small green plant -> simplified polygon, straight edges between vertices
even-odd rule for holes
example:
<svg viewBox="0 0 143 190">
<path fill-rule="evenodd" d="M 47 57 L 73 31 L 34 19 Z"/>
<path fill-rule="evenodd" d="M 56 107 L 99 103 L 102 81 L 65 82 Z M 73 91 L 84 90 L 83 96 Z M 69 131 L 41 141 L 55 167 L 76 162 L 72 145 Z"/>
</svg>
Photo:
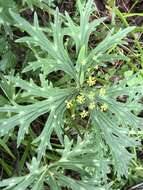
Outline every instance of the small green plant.
<svg viewBox="0 0 143 190">
<path fill-rule="evenodd" d="M 15 132 L 18 126 L 17 142 L 17 146 L 19 146 L 31 129 L 30 125 L 40 116 L 46 114 L 47 119 L 41 129 L 41 133 L 38 137 L 34 135 L 32 144 L 34 153 L 31 163 L 26 165 L 30 173 L 18 177 L 14 177 L 0 181 L 0 189 L 24 190 L 28 189 L 37 190 L 42 190 L 49 186 L 51 190 L 59 190 L 65 187 L 75 190 L 84 189 L 96 190 L 111 189 L 112 184 L 108 178 L 108 174 L 112 174 L 119 179 L 123 177 L 128 177 L 128 169 L 136 155 L 134 151 L 136 146 L 140 145 L 137 134 L 143 127 L 143 120 L 136 116 L 142 108 L 140 101 L 143 92 L 142 77 L 142 73 L 138 73 L 126 72 L 125 77 L 116 82 L 102 80 L 100 69 L 109 62 L 113 64 L 118 60 L 129 61 L 127 57 L 121 53 L 116 51 L 117 46 L 124 44 L 124 39 L 135 27 L 131 27 L 115 32 L 114 30 L 109 31 L 105 39 L 94 47 L 89 47 L 89 38 L 96 32 L 96 28 L 104 22 L 105 18 L 91 20 L 90 17 L 93 13 L 93 1 L 90 0 L 84 5 L 78 0 L 78 7 L 80 15 L 80 23 L 75 23 L 67 13 L 62 17 L 57 8 L 54 14 L 54 21 L 49 29 L 45 30 L 39 26 L 38 18 L 36 12 L 34 15 L 34 24 L 32 25 L 19 15 L 10 10 L 10 14 L 21 30 L 26 32 L 28 35 L 16 40 L 19 43 L 26 43 L 34 52 L 37 60 L 29 63 L 24 69 L 23 73 L 39 71 L 39 79 L 38 83 L 31 79 L 27 81 L 17 76 L 7 75 L 4 80 L 14 85 L 18 92 L 15 96 L 19 96 L 23 99 L 22 103 L 17 103 L 14 98 L 10 100 L 11 105 L 6 105 L 0 108 L 0 112 L 5 113 L 5 118 L 0 120 L 0 136 L 3 138 L 8 137 Z M 56 155 L 56 159 L 50 161 L 47 157 L 49 151 L 54 151 Z M 53 81 L 50 77 L 51 73 L 60 71 L 60 77 Z M 59 140 L 59 147 L 55 147 L 52 141 L 53 135 Z M 66 174 L 69 170 L 75 173 L 78 179 Z"/>
</svg>

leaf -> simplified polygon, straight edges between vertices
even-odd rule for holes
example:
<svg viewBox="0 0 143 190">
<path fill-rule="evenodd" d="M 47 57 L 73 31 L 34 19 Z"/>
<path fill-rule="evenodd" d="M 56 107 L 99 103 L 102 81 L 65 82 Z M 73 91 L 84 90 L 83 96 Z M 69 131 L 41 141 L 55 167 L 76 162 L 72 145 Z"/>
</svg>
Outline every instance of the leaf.
<svg viewBox="0 0 143 190">
<path fill-rule="evenodd" d="M 96 130 L 98 131 L 97 134 L 101 133 L 102 135 L 101 136 L 109 147 L 112 155 L 114 167 L 116 172 L 118 176 L 123 176 L 124 174 L 127 178 L 128 172 L 128 167 L 134 155 L 129 152 L 128 149 L 131 148 L 135 147 L 139 144 L 136 138 L 132 137 L 130 134 L 131 127 L 132 129 L 133 130 L 142 129 L 143 125 L 142 124 L 142 119 L 133 114 L 133 110 L 136 108 L 134 106 L 132 110 L 131 111 L 130 106 L 131 102 L 134 101 L 135 94 L 138 94 L 136 100 L 139 104 L 140 95 L 139 95 L 142 91 L 142 84 L 140 87 L 140 81 L 138 81 L 138 85 L 137 87 L 134 83 L 132 86 L 127 86 L 128 81 L 129 83 L 129 77 L 127 82 L 126 79 L 125 79 L 120 82 L 119 83 L 107 88 L 105 91 L 106 91 L 105 95 L 103 95 L 97 94 L 95 100 L 101 105 L 105 104 L 109 106 L 106 112 L 101 111 L 100 107 L 98 105 L 93 111 L 91 114 L 92 119 L 92 123 L 95 128 L 97 128 Z M 126 103 L 122 103 L 118 101 L 117 100 L 118 97 L 124 95 L 128 96 L 127 97 L 127 104 Z M 133 77 L 131 75 L 130 81 Z M 101 132 L 97 130 L 98 128 Z M 128 99 L 130 99 L 129 103 Z"/>
<path fill-rule="evenodd" d="M 62 136 L 63 132 L 62 129 L 64 125 L 63 119 L 63 115 L 65 111 L 66 106 L 65 105 L 65 99 L 63 100 L 61 100 L 55 108 L 56 109 L 52 110 L 45 125 L 43 130 L 39 137 L 36 139 L 35 139 L 33 143 L 40 141 L 40 143 L 38 149 L 38 159 L 40 160 L 45 153 L 46 147 L 48 146 L 51 150 L 52 148 L 50 142 L 50 138 L 53 131 L 54 130 L 59 138 L 59 139 L 62 144 L 63 139 Z"/>
<path fill-rule="evenodd" d="M 6 72 L 7 71 L 14 68 L 16 64 L 17 59 L 16 58 L 15 54 L 14 54 L 10 51 L 9 51 L 2 56 L 2 60 L 0 62 L 0 71 Z"/>
<path fill-rule="evenodd" d="M 14 22 L 10 15 L 8 10 L 9 10 L 10 7 L 13 11 L 16 11 L 17 9 L 17 3 L 16 5 L 15 1 L 7 0 L 4 1 L 0 1 L 0 26 L 3 25 L 4 29 L 6 34 L 10 35 L 11 39 L 13 36 L 12 30 L 10 26 L 11 25 L 15 24 L 14 23 Z"/>
<path fill-rule="evenodd" d="M 123 130 L 118 128 L 113 122 L 114 121 L 109 120 L 109 116 L 106 115 L 108 114 L 104 114 L 98 110 L 94 112 L 93 121 L 94 119 L 94 125 L 95 127 L 99 127 L 103 134 L 103 137 L 107 144 L 109 145 L 113 158 L 115 170 L 117 172 L 118 176 L 123 176 L 123 175 L 127 176 L 128 174 L 128 167 L 132 157 L 131 153 L 128 152 L 126 148 L 129 147 L 137 146 L 137 144 L 130 136 L 130 139 L 127 135 L 127 132 L 123 132 Z M 96 118 L 95 116 L 96 114 Z M 120 163 L 119 161 L 120 159 Z"/>
<path fill-rule="evenodd" d="M 8 133 L 17 126 L 19 125 L 19 128 L 17 140 L 18 147 L 24 138 L 25 132 L 26 134 L 31 123 L 41 115 L 51 112 L 49 116 L 46 124 L 41 134 L 38 139 L 40 139 L 41 142 L 38 149 L 38 158 L 42 159 L 41 158 L 45 152 L 46 146 L 49 146 L 51 149 L 50 142 L 50 138 L 53 131 L 54 129 L 61 142 L 62 140 L 62 132 L 61 127 L 63 127 L 63 115 L 66 107 L 65 102 L 68 97 L 72 95 L 73 91 L 73 89 L 61 89 L 49 87 L 48 83 L 46 84 L 44 80 L 41 76 L 41 83 L 44 87 L 42 88 L 38 86 L 31 80 L 31 84 L 19 78 L 11 77 L 6 77 L 8 78 L 18 86 L 27 91 L 28 91 L 28 95 L 33 95 L 42 97 L 48 99 L 41 101 L 37 102 L 30 105 L 22 106 L 21 105 L 9 106 L 2 107 L 0 108 L 0 112 L 18 113 L 9 118 L 0 120 L 1 125 L 0 128 L 0 136 L 3 136 Z M 39 91 L 41 91 L 40 95 Z M 38 141 L 40 140 L 36 140 L 36 142 Z"/>
<path fill-rule="evenodd" d="M 83 46 L 80 51 L 78 57 L 76 65 L 76 70 L 78 74 L 78 79 L 76 80 L 79 80 L 79 84 L 82 85 L 84 81 L 85 76 L 83 75 L 85 75 L 85 71 L 86 57 L 85 46 Z"/>
<path fill-rule="evenodd" d="M 23 0 L 23 4 L 27 3 L 28 5 L 31 9 L 32 10 L 35 8 L 32 6 L 36 6 L 41 8 L 41 9 L 45 8 L 45 9 L 50 7 L 45 6 L 47 7 L 44 6 L 46 5 L 50 6 L 54 6 L 53 0 L 40 0 L 42 1 L 36 0 Z"/>
<path fill-rule="evenodd" d="M 86 189 L 95 190 L 107 190 L 106 188 L 102 187 L 97 187 L 99 186 L 89 184 L 83 181 L 83 182 L 76 180 L 73 179 L 63 175 L 59 175 L 61 176 L 58 176 L 58 179 L 60 182 L 64 187 L 68 187 L 74 190 L 80 190 L 78 189 L 88 190 Z"/>
<path fill-rule="evenodd" d="M 38 58 L 38 60 L 33 62 L 29 62 L 29 65 L 24 68 L 23 73 L 33 70 L 34 71 L 40 68 L 41 70 L 41 72 L 42 70 L 44 74 L 47 75 L 55 71 L 62 70 L 63 70 L 63 66 L 59 63 L 54 60 L 47 57 L 48 58 Z"/>
<path fill-rule="evenodd" d="M 59 19 L 59 14 L 58 9 L 55 13 L 55 22 L 52 26 L 54 41 L 55 42 L 51 42 L 46 36 L 38 25 L 39 24 L 37 24 L 33 26 L 28 22 L 17 14 L 11 11 L 10 12 L 11 15 L 19 25 L 21 29 L 22 29 L 28 33 L 31 37 L 32 38 L 23 38 L 16 41 L 18 42 L 24 42 L 36 44 L 38 46 L 39 46 L 48 53 L 51 57 L 55 59 L 55 61 L 59 64 L 61 64 L 62 70 L 69 74 L 72 78 L 75 78 L 75 72 L 72 61 L 70 59 L 64 47 L 63 46 L 63 37 L 61 31 L 61 23 Z M 35 12 L 35 23 L 38 23 L 37 17 Z M 60 50 L 57 48 L 60 47 Z"/>
<path fill-rule="evenodd" d="M 93 5 L 93 0 L 88 0 L 87 4 L 84 6 L 82 5 L 80 0 L 78 0 L 78 7 L 80 14 L 80 26 L 79 26 L 75 23 L 73 21 L 70 17 L 68 13 L 66 11 L 67 26 L 68 26 L 65 31 L 73 38 L 76 45 L 76 52 L 78 53 L 79 50 L 84 46 L 85 46 L 85 50 L 87 53 L 88 48 L 88 44 L 89 38 L 92 32 L 94 32 L 96 30 L 97 26 L 104 22 L 105 18 L 95 19 L 95 20 L 90 22 L 89 20 L 92 13 L 94 11 L 92 7 Z"/>
<path fill-rule="evenodd" d="M 109 35 L 101 42 L 91 51 L 88 57 L 88 61 L 91 65 L 91 62 L 94 56 L 101 56 L 103 54 L 109 49 L 114 46 L 118 45 L 122 43 L 122 39 L 129 33 L 136 28 L 134 27 L 127 27 L 126 29 L 120 30 L 115 34 L 111 35 Z"/>
<path fill-rule="evenodd" d="M 7 76 L 7 80 L 8 79 L 12 82 L 14 83 L 15 87 L 19 87 L 27 92 L 23 94 L 26 95 L 24 96 L 31 95 L 38 97 L 48 98 L 52 100 L 52 99 L 56 100 L 54 99 L 61 99 L 59 98 L 64 96 L 62 95 L 70 94 L 71 91 L 71 95 L 74 90 L 73 88 L 60 89 L 55 87 L 54 89 L 52 86 L 47 80 L 43 79 L 44 85 L 41 87 L 37 86 L 32 79 L 28 82 L 24 80 L 23 80 L 19 77 L 15 77 Z M 42 84 L 42 75 L 40 75 L 41 79 L 41 86 Z"/>
<path fill-rule="evenodd" d="M 14 159 L 15 159 L 15 157 L 8 146 L 7 145 L 2 138 L 1 140 L 0 138 L 0 146 L 3 147 L 4 150 Z"/>
<path fill-rule="evenodd" d="M 9 81 L 7 80 L 6 79 L 2 74 L 1 77 L 0 86 L 2 90 L 8 99 L 8 100 L 12 101 L 14 97 L 15 93 L 15 89 L 11 82 L 7 82 Z"/>
<path fill-rule="evenodd" d="M 28 165 L 30 173 L 26 175 L 21 177 L 15 177 L 8 179 L 0 181 L 0 187 L 6 187 L 6 189 L 10 189 L 12 188 L 13 190 L 17 190 L 22 189 L 20 190 L 25 190 L 33 184 L 35 183 L 34 187 L 33 185 L 33 190 L 36 190 L 36 184 L 43 185 L 43 177 L 45 177 L 44 174 L 45 176 L 46 167 L 42 166 L 44 167 L 39 167 L 39 162 L 37 162 L 36 158 L 33 158 L 32 161 L 31 165 Z M 38 178 L 38 182 L 37 180 L 36 178 Z M 40 189 L 40 186 L 39 187 Z"/>
</svg>

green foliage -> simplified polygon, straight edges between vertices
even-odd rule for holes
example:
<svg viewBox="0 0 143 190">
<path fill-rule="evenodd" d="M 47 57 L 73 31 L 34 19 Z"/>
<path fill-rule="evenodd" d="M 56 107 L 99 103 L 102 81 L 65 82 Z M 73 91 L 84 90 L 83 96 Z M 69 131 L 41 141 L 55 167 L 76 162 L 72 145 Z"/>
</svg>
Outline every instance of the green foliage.
<svg viewBox="0 0 143 190">
<path fill-rule="evenodd" d="M 42 9 L 49 9 L 50 5 L 52 7 L 53 6 L 54 8 L 54 0 L 40 0 L 42 1 L 36 0 L 23 0 L 23 4 L 27 4 L 29 8 L 30 7 L 33 11 L 34 7 L 35 6 L 40 7 Z"/>
<path fill-rule="evenodd" d="M 11 17 L 9 12 L 9 8 L 15 11 L 17 10 L 17 6 L 15 2 L 16 1 L 11 0 L 13 1 L 9 0 L 5 0 L 7 1 L 0 1 L 0 28 L 3 26 L 5 30 L 6 34 L 8 34 L 12 36 L 12 30 L 10 26 L 10 25 L 14 24 L 14 21 Z"/>
<path fill-rule="evenodd" d="M 31 24 L 11 9 L 10 14 L 19 29 L 26 32 L 27 36 L 17 39 L 16 42 L 27 44 L 35 52 L 36 61 L 30 61 L 23 71 L 24 75 L 28 72 L 39 71 L 38 81 L 30 80 L 17 76 L 8 75 L 1 79 L 1 87 L 8 99 L 8 103 L 0 107 L 0 112 L 5 113 L 4 117 L 0 119 L 0 134 L 2 141 L 5 137 L 10 138 L 10 135 L 17 133 L 17 146 L 19 147 L 24 141 L 27 135 L 31 135 L 32 123 L 44 114 L 45 117 L 44 124 L 40 126 L 41 130 L 39 135 L 34 133 L 32 141 L 32 151 L 34 152 L 31 164 L 27 164 L 28 174 L 3 180 L 0 183 L 1 189 L 25 190 L 29 188 L 33 190 L 41 190 L 48 186 L 52 190 L 59 190 L 65 187 L 75 190 L 81 189 L 85 190 L 90 189 L 96 190 L 111 189 L 111 184 L 108 178 L 108 174 L 112 174 L 119 179 L 123 177 L 128 177 L 128 172 L 133 160 L 136 156 L 134 150 L 140 143 L 137 135 L 143 126 L 143 120 L 136 115 L 142 110 L 142 105 L 140 101 L 143 93 L 143 77 L 141 71 L 135 74 L 132 72 L 126 72 L 123 79 L 116 82 L 101 83 L 98 67 L 106 66 L 108 62 L 113 63 L 120 60 L 125 61 L 130 61 L 127 57 L 121 53 L 114 50 L 125 43 L 124 38 L 136 27 L 128 27 L 115 32 L 115 30 L 109 31 L 105 39 L 93 47 L 89 47 L 89 40 L 90 36 L 96 33 L 96 28 L 104 22 L 105 18 L 97 19 L 90 22 L 90 16 L 93 14 L 94 8 L 92 0 L 88 0 L 85 6 L 78 0 L 78 7 L 80 15 L 80 23 L 76 23 L 66 12 L 64 20 L 57 8 L 54 12 L 54 21 L 49 29 L 50 34 L 44 31 L 39 24 L 36 12 L 34 14 L 34 23 Z M 55 160 L 49 162 L 47 157 L 49 152 L 55 152 L 56 156 Z M 56 82 L 50 78 L 51 74 L 60 72 L 60 80 L 57 76 Z M 79 176 L 80 181 L 69 175 L 65 175 L 70 171 Z M 1 141 L 0 141 L 4 149 L 12 156 L 8 147 Z M 65 45 L 65 39 L 72 41 L 72 46 L 74 50 L 71 51 L 71 44 Z M 55 148 L 54 137 L 58 142 L 59 146 Z M 37 1 L 26 1 L 31 6 Z M 77 126 L 80 121 L 82 127 Z M 73 127 L 70 126 L 74 119 Z M 8 89 L 11 85 L 11 90 Z M 14 98 L 11 93 L 15 95 Z"/>
<path fill-rule="evenodd" d="M 15 54 L 10 50 L 10 46 L 9 48 L 8 45 L 5 39 L 4 38 L 0 38 L 1 47 L 0 54 L 1 52 L 2 59 L 0 61 L 0 71 L 6 72 L 15 67 L 16 63 L 17 59 L 16 61 L 16 57 Z"/>
<path fill-rule="evenodd" d="M 93 142 L 93 137 L 88 137 L 88 140 L 83 141 L 79 140 L 77 145 L 73 148 L 72 147 L 72 141 L 70 141 L 66 136 L 64 144 L 65 145 L 65 149 L 58 150 L 62 156 L 61 157 L 58 161 L 50 165 L 40 166 L 40 162 L 36 160 L 37 159 L 33 157 L 31 165 L 27 164 L 28 170 L 29 168 L 29 172 L 30 173 L 25 176 L 20 177 L 16 177 L 4 180 L 0 183 L 0 187 L 7 187 L 7 189 L 11 189 L 16 190 L 30 188 L 36 190 L 43 189 L 44 187 L 44 183 L 48 184 L 52 190 L 58 189 L 57 190 L 61 189 L 60 185 L 61 186 L 64 187 L 68 187 L 73 189 L 76 190 L 80 188 L 84 190 L 89 189 L 87 188 L 98 190 L 105 189 L 109 189 L 111 185 L 107 185 L 104 187 L 99 187 L 99 182 L 97 177 L 91 177 L 88 172 L 86 172 L 82 167 L 86 165 L 88 168 L 92 168 L 92 170 L 96 168 L 100 169 L 99 160 L 95 159 L 96 155 L 96 152 L 94 150 L 95 147 L 89 149 L 90 145 L 91 147 Z M 76 171 L 77 171 L 82 175 L 84 175 L 84 179 L 81 181 L 75 180 L 68 177 L 64 175 L 64 169 L 70 169 Z M 89 156 L 84 156 L 82 155 L 86 154 Z M 105 159 L 105 163 L 107 162 Z"/>
</svg>

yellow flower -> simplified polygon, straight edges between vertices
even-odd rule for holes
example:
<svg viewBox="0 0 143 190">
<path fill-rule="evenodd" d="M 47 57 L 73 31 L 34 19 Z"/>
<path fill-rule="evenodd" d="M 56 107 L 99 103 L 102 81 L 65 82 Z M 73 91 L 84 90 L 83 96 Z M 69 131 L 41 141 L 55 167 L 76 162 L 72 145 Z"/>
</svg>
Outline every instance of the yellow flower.
<svg viewBox="0 0 143 190">
<path fill-rule="evenodd" d="M 108 105 L 104 103 L 100 108 L 102 112 L 107 111 L 108 107 Z"/>
<path fill-rule="evenodd" d="M 86 60 L 82 60 L 80 63 L 83 65 L 87 64 L 86 63 Z"/>
<path fill-rule="evenodd" d="M 103 96 L 107 93 L 106 92 L 105 88 L 101 88 L 99 93 L 100 93 L 101 96 Z"/>
<path fill-rule="evenodd" d="M 88 116 L 88 111 L 84 110 L 80 113 L 81 118 L 86 118 L 84 117 Z"/>
<path fill-rule="evenodd" d="M 68 100 L 70 101 L 66 101 L 66 105 L 67 109 L 70 109 L 73 105 L 72 100 Z"/>
<path fill-rule="evenodd" d="M 89 104 L 89 109 L 92 110 L 95 108 L 95 103 L 93 102 Z"/>
<path fill-rule="evenodd" d="M 84 95 L 78 95 L 77 98 L 77 102 L 81 104 L 83 104 L 85 102 L 85 98 Z"/>
<path fill-rule="evenodd" d="M 75 114 L 73 114 L 71 115 L 72 119 L 75 119 Z"/>
<path fill-rule="evenodd" d="M 96 81 L 96 78 L 91 76 L 90 75 L 87 81 L 88 85 L 91 86 L 95 85 Z"/>
</svg>

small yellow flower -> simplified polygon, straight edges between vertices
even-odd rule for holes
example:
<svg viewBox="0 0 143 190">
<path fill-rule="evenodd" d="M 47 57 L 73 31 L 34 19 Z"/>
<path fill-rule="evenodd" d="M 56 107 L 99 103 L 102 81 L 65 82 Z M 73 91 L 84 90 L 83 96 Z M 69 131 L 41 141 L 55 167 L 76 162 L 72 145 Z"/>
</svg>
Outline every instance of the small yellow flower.
<svg viewBox="0 0 143 190">
<path fill-rule="evenodd" d="M 71 115 L 72 119 L 75 119 L 75 114 L 73 114 Z"/>
<path fill-rule="evenodd" d="M 94 104 L 93 102 L 89 104 L 89 109 L 92 110 L 95 108 L 95 102 Z"/>
<path fill-rule="evenodd" d="M 81 104 L 83 104 L 85 102 L 85 98 L 84 95 L 78 95 L 77 98 L 77 102 Z"/>
<path fill-rule="evenodd" d="M 66 105 L 67 109 L 70 109 L 73 105 L 72 100 L 68 100 L 70 101 L 66 101 Z"/>
<path fill-rule="evenodd" d="M 107 111 L 108 107 L 108 105 L 104 103 L 100 108 L 102 112 L 103 112 Z"/>
<path fill-rule="evenodd" d="M 83 65 L 87 64 L 86 63 L 86 60 L 82 60 L 80 63 Z"/>
<path fill-rule="evenodd" d="M 80 113 L 81 118 L 86 118 L 84 117 L 88 116 L 88 111 L 84 110 Z"/>
<path fill-rule="evenodd" d="M 107 93 L 106 92 L 105 88 L 101 88 L 99 93 L 100 93 L 101 96 L 103 96 Z"/>
<path fill-rule="evenodd" d="M 90 75 L 87 81 L 88 85 L 91 86 L 95 85 L 96 81 L 96 78 L 91 76 Z"/>
</svg>

